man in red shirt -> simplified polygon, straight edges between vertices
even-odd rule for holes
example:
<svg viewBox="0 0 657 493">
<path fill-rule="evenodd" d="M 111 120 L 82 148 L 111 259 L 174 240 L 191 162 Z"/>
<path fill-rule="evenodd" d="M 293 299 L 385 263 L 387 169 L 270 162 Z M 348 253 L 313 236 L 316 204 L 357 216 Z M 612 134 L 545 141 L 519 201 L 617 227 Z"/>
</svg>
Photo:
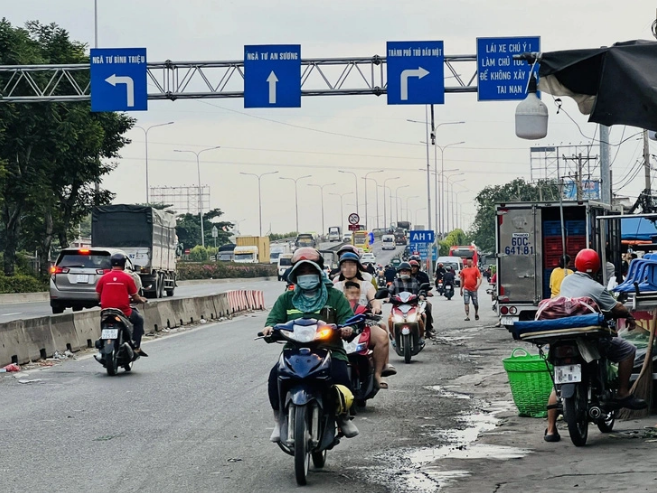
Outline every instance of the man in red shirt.
<svg viewBox="0 0 657 493">
<path fill-rule="evenodd" d="M 130 274 L 125 272 L 126 256 L 120 253 L 116 253 L 111 256 L 111 263 L 112 269 L 101 277 L 98 282 L 96 288 L 100 301 L 101 309 L 112 308 L 118 309 L 123 312 L 133 325 L 133 341 L 135 356 L 148 356 L 144 351 L 140 349 L 141 340 L 144 333 L 144 322 L 143 318 L 136 309 L 132 309 L 130 305 L 130 301 L 145 303 L 147 300 L 139 295 L 135 282 Z"/>
<path fill-rule="evenodd" d="M 482 282 L 482 276 L 478 268 L 473 266 L 473 262 L 472 259 L 467 259 L 467 267 L 460 272 L 460 293 L 464 300 L 466 317 L 464 321 L 470 321 L 469 314 L 469 304 L 471 298 L 475 311 L 475 320 L 479 320 L 478 309 L 478 290 Z"/>
</svg>

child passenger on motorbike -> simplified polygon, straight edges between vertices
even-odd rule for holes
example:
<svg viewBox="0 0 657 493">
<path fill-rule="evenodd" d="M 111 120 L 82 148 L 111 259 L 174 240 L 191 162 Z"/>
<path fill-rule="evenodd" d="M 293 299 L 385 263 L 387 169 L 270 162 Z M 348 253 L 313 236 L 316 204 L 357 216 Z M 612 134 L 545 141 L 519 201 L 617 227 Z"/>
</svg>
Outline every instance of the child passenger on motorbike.
<svg viewBox="0 0 657 493">
<path fill-rule="evenodd" d="M 356 283 L 360 286 L 358 304 L 364 306 L 371 306 L 373 314 L 381 314 L 381 302 L 375 299 L 376 291 L 372 285 L 363 278 L 364 269 L 360 262 L 358 255 L 348 252 L 341 255 L 340 262 L 341 272 L 334 286 L 346 294 L 347 283 Z M 396 369 L 388 363 L 389 353 L 389 341 L 384 324 L 370 326 L 370 348 L 373 352 L 373 357 L 375 365 L 375 380 L 380 389 L 388 389 L 388 383 L 382 378 L 396 374 Z"/>
<path fill-rule="evenodd" d="M 342 291 L 335 288 L 324 272 L 323 258 L 318 251 L 310 247 L 296 249 L 293 257 L 289 279 L 295 286 L 294 291 L 287 291 L 279 296 L 266 320 L 266 326 L 262 332 L 266 337 L 272 334 L 274 325 L 304 317 L 317 318 L 329 323 L 343 324 L 354 314 Z M 342 385 L 352 390 L 347 365 L 348 359 L 341 339 L 349 339 L 354 333 L 354 328 L 346 327 L 339 330 L 339 335 L 326 342 L 323 347 L 331 350 L 331 380 L 334 385 Z M 274 442 L 280 441 L 280 422 L 278 384 L 278 363 L 272 369 L 269 376 L 268 389 L 270 403 L 274 412 L 275 426 L 270 440 Z M 338 416 L 337 422 L 345 437 L 350 438 L 358 435 L 358 428 L 345 416 Z M 326 320 L 328 311 L 335 313 L 335 320 Z"/>
</svg>

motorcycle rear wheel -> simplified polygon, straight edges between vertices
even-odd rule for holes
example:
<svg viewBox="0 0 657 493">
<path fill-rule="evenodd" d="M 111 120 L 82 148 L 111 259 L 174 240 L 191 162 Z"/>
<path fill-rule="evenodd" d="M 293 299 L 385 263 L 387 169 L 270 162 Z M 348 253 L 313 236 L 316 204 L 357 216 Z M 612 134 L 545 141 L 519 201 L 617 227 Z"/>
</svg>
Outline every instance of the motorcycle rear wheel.
<svg viewBox="0 0 657 493">
<path fill-rule="evenodd" d="M 411 334 L 406 334 L 402 336 L 403 338 L 403 344 L 404 360 L 406 364 L 410 364 L 412 355 L 411 338 Z"/>
<path fill-rule="evenodd" d="M 586 385 L 583 381 L 576 386 L 575 395 L 564 399 L 564 418 L 567 423 L 570 437 L 573 444 L 578 447 L 586 445 L 588 434 L 588 419 L 586 407 Z"/>
<path fill-rule="evenodd" d="M 598 428 L 600 432 L 604 433 L 608 433 L 612 432 L 615 422 L 617 412 L 614 410 L 608 414 L 606 421 L 601 421 L 597 423 Z"/>
<path fill-rule="evenodd" d="M 117 356 L 118 358 L 117 352 L 114 348 L 111 353 L 107 355 L 105 359 L 106 361 L 106 371 L 109 376 L 115 376 L 118 371 Z"/>
<path fill-rule="evenodd" d="M 303 486 L 307 484 L 307 476 L 309 469 L 310 460 L 309 443 L 309 429 L 307 419 L 307 405 L 295 406 L 294 423 L 294 454 L 295 476 L 298 485 Z"/>
</svg>

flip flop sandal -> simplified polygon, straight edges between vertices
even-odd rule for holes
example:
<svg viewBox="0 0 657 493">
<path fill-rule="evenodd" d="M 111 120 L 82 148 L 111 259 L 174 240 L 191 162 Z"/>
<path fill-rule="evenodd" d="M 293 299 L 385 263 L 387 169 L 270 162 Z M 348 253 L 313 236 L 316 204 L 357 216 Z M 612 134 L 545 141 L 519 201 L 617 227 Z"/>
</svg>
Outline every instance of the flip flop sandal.
<svg viewBox="0 0 657 493">
<path fill-rule="evenodd" d="M 468 321 L 470 321 L 470 319 L 471 318 L 467 317 L 463 320 Z"/>
<path fill-rule="evenodd" d="M 479 316 L 477 315 L 475 315 L 475 320 L 479 320 Z"/>
<path fill-rule="evenodd" d="M 387 390 L 389 387 L 387 382 L 383 380 L 380 381 L 380 382 L 376 384 L 376 387 L 380 390 Z"/>
<path fill-rule="evenodd" d="M 383 370 L 382 373 L 382 377 L 386 377 L 395 375 L 398 373 L 397 372 L 396 368 L 392 365 L 388 364 Z"/>
<path fill-rule="evenodd" d="M 544 441 L 553 443 L 554 442 L 559 442 L 561 438 L 557 430 L 554 434 L 547 434 L 547 428 L 544 433 Z"/>
</svg>

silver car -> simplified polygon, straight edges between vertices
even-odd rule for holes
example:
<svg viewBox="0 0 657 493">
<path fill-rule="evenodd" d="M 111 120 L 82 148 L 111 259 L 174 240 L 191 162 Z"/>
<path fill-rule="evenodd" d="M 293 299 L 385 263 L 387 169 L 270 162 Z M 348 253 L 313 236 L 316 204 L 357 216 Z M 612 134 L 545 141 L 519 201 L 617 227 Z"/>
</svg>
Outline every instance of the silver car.
<svg viewBox="0 0 657 493">
<path fill-rule="evenodd" d="M 50 303 L 53 314 L 60 314 L 67 308 L 71 308 L 75 311 L 98 306 L 99 302 L 95 288 L 98 281 L 111 268 L 110 257 L 115 253 L 125 253 L 119 249 L 107 248 L 68 248 L 61 251 L 54 265 L 51 269 L 50 286 Z M 126 271 L 133 273 L 134 267 L 126 255 Z"/>
</svg>

